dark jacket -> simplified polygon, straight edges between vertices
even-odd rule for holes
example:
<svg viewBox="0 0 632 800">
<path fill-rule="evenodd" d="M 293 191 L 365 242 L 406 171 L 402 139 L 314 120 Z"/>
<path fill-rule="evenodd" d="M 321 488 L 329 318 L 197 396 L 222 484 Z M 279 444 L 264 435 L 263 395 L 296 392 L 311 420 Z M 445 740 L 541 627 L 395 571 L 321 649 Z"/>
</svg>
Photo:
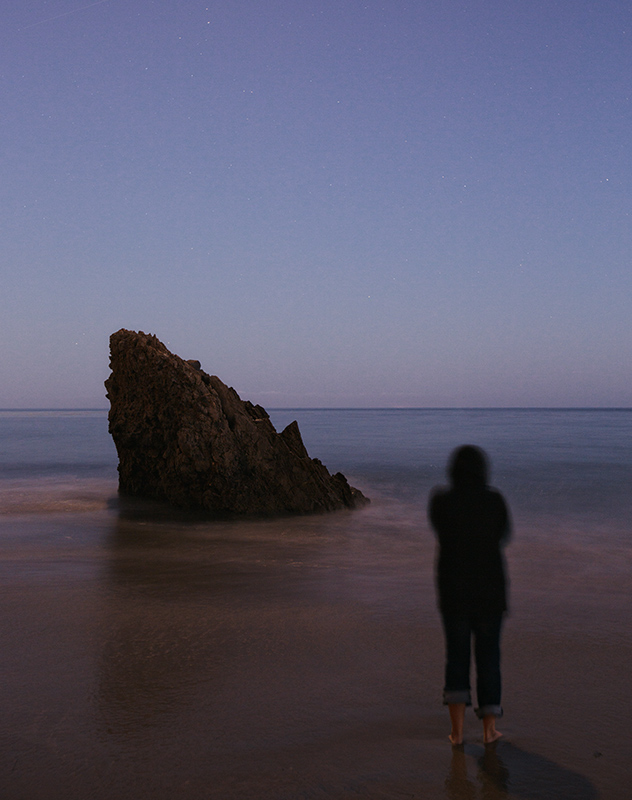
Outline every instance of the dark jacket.
<svg viewBox="0 0 632 800">
<path fill-rule="evenodd" d="M 437 489 L 431 495 L 428 512 L 429 518 L 438 539 L 437 582 L 439 606 L 442 613 L 461 614 L 476 612 L 487 614 L 501 613 L 507 609 L 507 590 L 502 547 L 509 537 L 510 521 L 507 506 L 501 494 L 483 484 L 467 484 Z"/>
</svg>

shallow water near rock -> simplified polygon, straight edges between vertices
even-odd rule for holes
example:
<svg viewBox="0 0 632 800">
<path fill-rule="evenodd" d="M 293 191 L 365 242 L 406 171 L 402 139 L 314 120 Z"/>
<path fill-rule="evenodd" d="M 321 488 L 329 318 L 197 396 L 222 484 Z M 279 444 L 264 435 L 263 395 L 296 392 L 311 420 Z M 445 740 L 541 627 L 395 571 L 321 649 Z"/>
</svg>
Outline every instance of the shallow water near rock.
<svg viewBox="0 0 632 800">
<path fill-rule="evenodd" d="M 554 411 L 284 410 L 270 413 L 277 430 L 297 418 L 309 455 L 340 471 L 373 500 L 369 508 L 320 516 L 244 522 L 204 522 L 139 502 L 121 503 L 116 496 L 116 459 L 104 412 L 0 412 L 0 579 L 4 590 L 0 624 L 3 717 L 0 723 L 0 795 L 4 798 L 312 798 L 628 798 L 630 748 L 624 721 L 615 714 L 626 695 L 632 646 L 632 546 L 630 535 L 631 411 Z M 504 741 L 484 748 L 473 712 L 468 712 L 465 748 L 449 747 L 447 715 L 441 704 L 443 642 L 434 600 L 433 573 L 434 544 L 424 516 L 428 490 L 441 481 L 451 448 L 468 441 L 485 447 L 493 463 L 493 483 L 504 492 L 514 515 L 514 538 L 507 552 L 511 581 L 511 611 L 504 632 Z"/>
</svg>

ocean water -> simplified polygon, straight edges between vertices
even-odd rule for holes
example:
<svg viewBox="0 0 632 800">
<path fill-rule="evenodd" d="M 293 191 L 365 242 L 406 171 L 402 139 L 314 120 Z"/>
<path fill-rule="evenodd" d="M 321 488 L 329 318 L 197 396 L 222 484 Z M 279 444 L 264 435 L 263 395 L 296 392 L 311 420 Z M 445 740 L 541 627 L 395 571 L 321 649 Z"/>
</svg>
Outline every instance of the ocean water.
<svg viewBox="0 0 632 800">
<path fill-rule="evenodd" d="M 296 418 L 307 449 L 333 472 L 340 471 L 373 502 L 364 509 L 282 520 L 209 522 L 144 502 L 122 501 L 117 495 L 116 451 L 107 431 L 107 411 L 0 411 L 0 630 L 3 718 L 0 722 L 0 792 L 3 798 L 215 797 L 219 798 L 476 797 L 628 798 L 630 773 L 627 721 L 618 711 L 626 700 L 632 644 L 632 410 L 577 409 L 567 410 L 283 409 L 269 412 L 278 431 Z M 505 741 L 492 753 L 482 747 L 476 721 L 468 717 L 468 745 L 456 754 L 446 746 L 447 725 L 441 703 L 443 643 L 434 600 L 434 541 L 424 516 L 429 490 L 443 480 L 450 450 L 466 442 L 484 447 L 492 464 L 492 479 L 510 505 L 515 530 L 507 551 L 512 603 L 504 637 Z"/>
<path fill-rule="evenodd" d="M 430 487 L 445 480 L 445 461 L 454 447 L 470 441 L 486 449 L 492 464 L 492 482 L 502 490 L 519 519 L 528 522 L 530 534 L 562 516 L 577 525 L 577 535 L 590 542 L 601 534 L 626 543 L 632 507 L 632 410 L 574 409 L 488 409 L 484 410 L 368 409 L 283 409 L 269 412 L 278 431 L 297 418 L 309 455 L 320 458 L 332 472 L 340 470 L 368 494 L 385 500 L 424 505 Z M 99 410 L 44 411 L 0 411 L 0 511 L 18 513 L 59 509 L 62 503 L 70 510 L 110 502 L 116 493 L 116 451 L 107 430 L 107 412 Z"/>
</svg>

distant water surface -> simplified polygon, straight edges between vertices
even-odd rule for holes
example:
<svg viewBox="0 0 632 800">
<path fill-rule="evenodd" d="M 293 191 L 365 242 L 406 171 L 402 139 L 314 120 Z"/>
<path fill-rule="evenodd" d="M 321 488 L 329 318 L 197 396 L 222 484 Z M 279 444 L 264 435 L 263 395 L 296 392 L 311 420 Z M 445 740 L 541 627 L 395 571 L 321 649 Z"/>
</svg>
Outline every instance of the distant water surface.
<svg viewBox="0 0 632 800">
<path fill-rule="evenodd" d="M 369 494 L 424 503 L 430 486 L 445 480 L 445 464 L 451 449 L 463 443 L 474 443 L 486 449 L 492 461 L 492 480 L 510 499 L 514 512 L 538 523 L 550 515 L 563 514 L 579 520 L 608 525 L 625 538 L 632 505 L 632 410 L 628 409 L 472 409 L 429 410 L 423 409 L 282 409 L 269 412 L 278 431 L 297 418 L 309 454 L 322 460 L 332 472 L 340 470 Z M 59 502 L 58 486 L 65 497 L 70 488 L 79 495 L 83 489 L 109 497 L 116 482 L 116 451 L 107 430 L 107 413 L 101 410 L 43 411 L 0 411 L 0 502 L 25 484 L 44 501 Z M 29 509 L 29 497 L 23 492 L 24 510 Z M 12 510 L 21 511 L 13 493 Z"/>
<path fill-rule="evenodd" d="M 445 481 L 445 467 L 449 452 L 463 443 L 477 444 L 486 450 L 492 462 L 492 480 L 507 496 L 516 515 L 539 527 L 552 516 L 563 515 L 566 521 L 575 520 L 590 537 L 588 522 L 599 527 L 608 525 L 612 534 L 627 540 L 632 509 L 632 409 L 403 409 L 369 410 L 301 410 L 272 412 L 273 421 L 279 429 L 296 415 L 309 453 L 316 452 L 324 463 L 366 482 L 388 496 L 411 499 L 416 497 L 425 504 L 430 486 Z"/>
</svg>

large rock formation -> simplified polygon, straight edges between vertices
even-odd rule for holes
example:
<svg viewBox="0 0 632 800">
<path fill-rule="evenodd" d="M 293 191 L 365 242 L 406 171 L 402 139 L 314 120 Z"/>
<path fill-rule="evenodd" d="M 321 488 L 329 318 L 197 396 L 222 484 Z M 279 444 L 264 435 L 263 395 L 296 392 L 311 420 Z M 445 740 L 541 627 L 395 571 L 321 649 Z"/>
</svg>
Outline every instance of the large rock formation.
<svg viewBox="0 0 632 800">
<path fill-rule="evenodd" d="M 341 472 L 332 476 L 319 460 L 309 458 L 295 421 L 278 434 L 264 409 L 240 398 L 236 392 L 216 377 L 205 373 L 196 360 L 185 361 L 173 354 L 153 335 L 121 329 L 110 337 L 112 373 L 105 384 L 110 402 L 109 425 L 119 456 L 119 489 L 123 494 L 164 500 L 180 508 L 203 509 L 215 515 L 272 515 L 313 513 L 353 507 L 368 502 L 362 493 L 350 486 Z"/>
</svg>

